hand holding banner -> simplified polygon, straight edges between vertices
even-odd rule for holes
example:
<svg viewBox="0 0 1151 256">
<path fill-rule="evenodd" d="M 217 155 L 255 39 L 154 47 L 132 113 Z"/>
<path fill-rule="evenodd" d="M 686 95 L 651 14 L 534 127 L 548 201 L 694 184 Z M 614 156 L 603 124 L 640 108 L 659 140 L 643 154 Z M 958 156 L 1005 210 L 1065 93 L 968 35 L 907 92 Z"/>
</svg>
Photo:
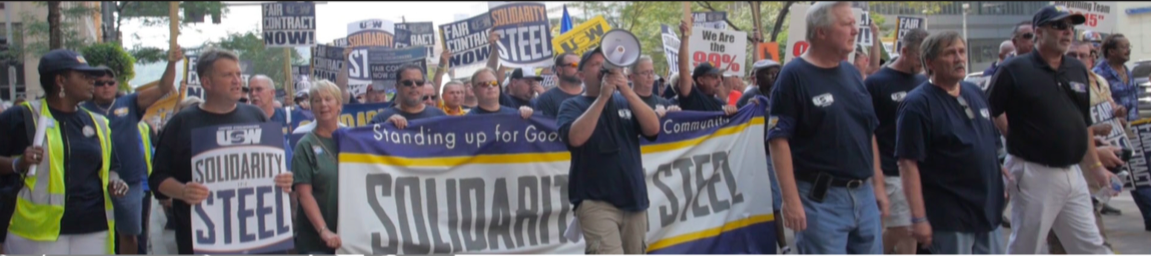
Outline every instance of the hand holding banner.
<svg viewBox="0 0 1151 256">
<path fill-rule="evenodd" d="M 741 66 L 747 58 L 747 33 L 740 31 L 733 31 L 719 30 L 704 28 L 695 28 L 696 33 L 693 33 L 690 38 L 689 45 L 691 60 L 691 66 L 697 66 L 702 63 L 707 62 L 720 69 L 726 69 L 725 75 L 732 76 L 743 77 L 744 70 Z"/>
</svg>

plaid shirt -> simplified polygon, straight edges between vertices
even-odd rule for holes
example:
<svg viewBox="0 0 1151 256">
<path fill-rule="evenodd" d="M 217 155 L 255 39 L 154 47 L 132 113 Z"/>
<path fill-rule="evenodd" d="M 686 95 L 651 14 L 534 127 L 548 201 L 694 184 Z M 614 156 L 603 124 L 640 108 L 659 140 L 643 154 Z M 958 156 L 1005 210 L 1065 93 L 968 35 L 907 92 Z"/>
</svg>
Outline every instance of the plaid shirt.
<svg viewBox="0 0 1151 256">
<path fill-rule="evenodd" d="M 1139 116 L 1138 101 L 1140 90 L 1135 82 L 1130 76 L 1130 70 L 1125 67 L 1124 68 L 1128 76 L 1128 83 L 1123 83 L 1120 79 L 1118 73 L 1114 70 L 1105 62 L 1100 62 L 1092 71 L 1105 78 L 1110 86 L 1111 95 L 1116 103 L 1126 108 L 1128 112 L 1127 120 L 1132 121 L 1137 120 Z"/>
</svg>

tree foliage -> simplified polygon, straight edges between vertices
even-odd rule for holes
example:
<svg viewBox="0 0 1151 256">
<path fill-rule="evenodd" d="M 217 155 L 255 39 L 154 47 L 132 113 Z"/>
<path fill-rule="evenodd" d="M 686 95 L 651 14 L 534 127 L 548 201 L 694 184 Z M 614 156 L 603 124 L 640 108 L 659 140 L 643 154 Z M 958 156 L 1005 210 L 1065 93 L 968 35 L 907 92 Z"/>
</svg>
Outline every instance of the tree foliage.
<svg viewBox="0 0 1151 256">
<path fill-rule="evenodd" d="M 263 74 L 268 76 L 274 80 L 277 88 L 282 88 L 285 80 L 290 74 L 285 74 L 284 63 L 286 61 L 283 48 L 266 48 L 261 34 L 253 31 L 243 33 L 234 33 L 230 34 L 225 38 L 218 42 L 208 42 L 206 46 L 234 51 L 238 55 L 241 60 L 251 61 L 252 74 Z M 302 57 L 292 47 L 290 51 L 292 63 L 304 61 Z"/>
<path fill-rule="evenodd" d="M 22 24 L 20 33 L 21 37 L 16 38 L 15 43 L 10 46 L 9 51 L 12 56 L 30 57 L 37 58 L 50 51 L 50 35 L 52 28 L 46 18 L 37 18 L 29 13 L 21 13 L 20 20 Z M 78 50 L 92 42 L 88 39 L 79 32 L 80 23 L 84 17 L 90 17 L 98 11 L 96 8 L 90 8 L 74 2 L 60 3 L 60 15 L 66 18 L 61 19 L 58 27 L 61 34 L 60 38 L 63 49 Z M 33 2 L 37 7 L 48 8 L 48 3 L 43 1 Z"/>
<path fill-rule="evenodd" d="M 117 43 L 113 42 L 107 43 L 99 43 L 90 45 L 82 49 L 81 53 L 92 66 L 105 65 L 110 68 L 117 74 L 116 78 L 120 86 L 119 91 L 128 91 L 131 89 L 128 83 L 135 75 L 134 69 L 135 59 Z"/>
</svg>

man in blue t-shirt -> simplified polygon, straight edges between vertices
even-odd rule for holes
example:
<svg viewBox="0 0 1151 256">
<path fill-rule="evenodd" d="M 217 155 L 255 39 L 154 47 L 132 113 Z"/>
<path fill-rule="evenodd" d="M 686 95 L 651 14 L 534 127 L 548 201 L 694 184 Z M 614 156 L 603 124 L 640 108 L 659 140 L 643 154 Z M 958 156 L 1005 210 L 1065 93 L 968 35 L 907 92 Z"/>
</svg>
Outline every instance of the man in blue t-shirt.
<svg viewBox="0 0 1151 256">
<path fill-rule="evenodd" d="M 375 116 L 369 123 L 374 124 L 389 122 L 400 129 L 404 129 L 409 121 L 426 118 L 442 116 L 447 116 L 440 108 L 429 107 L 422 102 L 422 98 L 424 94 L 422 86 L 432 86 L 426 83 L 424 70 L 418 66 L 412 65 L 406 65 L 397 70 L 397 80 L 396 85 L 398 92 L 395 97 L 396 101 L 392 106 L 386 108 Z"/>
<path fill-rule="evenodd" d="M 258 74 L 251 77 L 249 81 L 250 95 L 249 99 L 251 105 L 261 109 L 269 119 L 269 121 L 279 123 L 283 126 L 283 133 L 288 134 L 287 112 L 284 109 L 275 107 L 275 92 L 274 81 L 268 76 L 262 74 Z"/>
<path fill-rule="evenodd" d="M 691 29 L 690 24 L 680 24 L 681 38 L 679 62 L 680 71 L 685 73 L 679 74 L 679 79 L 676 85 L 678 94 L 677 102 L 682 110 L 693 111 L 722 111 L 729 115 L 733 114 L 738 110 L 735 106 L 727 104 L 727 97 L 720 98 L 721 91 L 726 89 L 722 86 L 724 70 L 718 69 L 708 62 L 701 63 L 695 67 L 690 75 L 685 71 L 689 68 L 688 45 Z"/>
<path fill-rule="evenodd" d="M 770 116 L 767 130 L 771 156 L 783 195 L 784 225 L 796 231 L 796 246 L 799 254 L 882 254 L 881 213 L 886 213 L 887 198 L 873 134 L 878 124 L 869 94 L 864 87 L 861 74 L 851 63 L 845 61 L 854 49 L 855 27 L 850 2 L 818 2 L 807 13 L 808 28 L 807 39 L 812 45 L 804 55 L 787 63 L 781 71 L 770 99 Z M 829 18 L 837 22 L 822 24 L 815 21 Z"/>
<path fill-rule="evenodd" d="M 583 90 L 581 78 L 579 76 L 578 66 L 579 56 L 571 53 L 564 53 L 558 55 L 555 59 L 555 63 L 553 67 L 553 71 L 558 79 L 558 86 L 551 88 L 532 100 L 532 105 L 534 109 L 538 110 L 545 116 L 553 118 L 557 116 L 559 108 L 563 101 L 580 95 Z"/>
<path fill-rule="evenodd" d="M 501 114 L 518 114 L 525 119 L 529 118 L 533 113 L 533 109 L 528 106 L 520 106 L 518 110 L 510 107 L 499 105 L 500 94 L 498 82 L 494 71 L 489 68 L 482 68 L 473 74 L 471 81 L 475 88 L 468 88 L 473 90 L 478 102 L 477 107 L 473 109 L 465 115 L 471 116 L 476 115 Z"/>
<path fill-rule="evenodd" d="M 114 146 L 114 152 L 121 168 L 113 171 L 129 185 L 129 192 L 123 197 L 112 199 L 115 214 L 117 240 L 121 254 L 136 254 L 139 242 L 135 237 L 143 232 L 143 207 L 144 189 L 147 178 L 148 163 L 144 158 L 144 142 L 137 124 L 142 121 L 146 110 L 165 96 L 175 91 L 175 81 L 176 63 L 184 58 L 181 50 L 170 51 L 166 68 L 160 80 L 156 86 L 117 98 L 118 82 L 114 71 L 105 66 L 101 66 L 105 71 L 103 75 L 95 79 L 95 87 L 92 100 L 82 103 L 82 107 L 92 112 L 105 116 L 109 121 Z M 97 63 L 104 60 L 92 60 Z"/>
<path fill-rule="evenodd" d="M 895 155 L 899 160 L 906 199 L 909 203 L 914 234 L 921 243 L 930 246 L 932 254 L 1002 254 L 1005 248 L 999 228 L 1006 203 L 1002 174 L 996 151 L 998 136 L 983 92 L 976 85 L 962 81 L 966 73 L 966 46 L 962 37 L 955 31 L 946 31 L 927 38 L 922 44 L 923 58 L 931 80 L 908 93 L 900 106 L 897 124 Z"/>
<path fill-rule="evenodd" d="M 605 59 L 601 49 L 597 48 L 584 54 L 579 66 L 585 85 L 585 94 L 563 101 L 557 120 L 560 136 L 569 149 L 571 156 L 569 175 L 568 194 L 586 242 L 586 252 L 590 254 L 644 254 L 646 247 L 647 217 L 646 212 L 649 202 L 641 156 L 639 139 L 641 135 L 649 140 L 654 140 L 659 132 L 659 120 L 656 115 L 628 85 L 620 69 L 616 69 L 606 76 L 601 72 Z"/>
<path fill-rule="evenodd" d="M 921 74 L 920 45 L 929 33 L 923 29 L 913 29 L 901 37 L 901 42 L 904 47 L 900 49 L 900 58 L 890 65 L 867 77 L 864 82 L 870 95 L 879 123 L 875 134 L 881 161 L 881 168 L 885 177 L 885 188 L 890 201 L 889 214 L 884 220 L 884 253 L 905 252 L 914 252 L 916 244 L 910 233 L 911 215 L 907 199 L 904 195 L 894 152 L 896 139 L 896 123 L 897 109 L 908 93 L 928 80 L 925 75 Z"/>
</svg>

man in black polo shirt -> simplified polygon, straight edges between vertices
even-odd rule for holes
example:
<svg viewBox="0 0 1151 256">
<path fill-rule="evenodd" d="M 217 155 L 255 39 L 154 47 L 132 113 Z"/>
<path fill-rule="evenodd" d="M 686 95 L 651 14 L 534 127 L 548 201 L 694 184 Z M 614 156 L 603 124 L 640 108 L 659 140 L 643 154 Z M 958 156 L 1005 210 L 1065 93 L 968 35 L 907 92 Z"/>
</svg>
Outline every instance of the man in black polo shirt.
<svg viewBox="0 0 1151 256">
<path fill-rule="evenodd" d="M 737 110 L 734 106 L 726 105 L 726 99 L 717 97 L 724 88 L 721 84 L 723 80 L 722 75 L 724 71 L 707 62 L 702 63 L 695 67 L 690 75 L 685 71 L 689 69 L 688 42 L 690 37 L 691 23 L 687 23 L 680 26 L 681 34 L 681 41 L 678 64 L 681 72 L 677 86 L 679 107 L 683 110 L 696 111 L 723 111 L 729 115 L 734 114 Z"/>
<path fill-rule="evenodd" d="M 1005 205 L 1004 190 L 996 149 L 998 138 L 983 92 L 977 85 L 962 81 L 966 74 L 966 46 L 962 37 L 955 31 L 947 31 L 927 38 L 922 44 L 922 61 L 931 77 L 930 81 L 908 93 L 900 106 L 894 155 L 898 157 L 904 192 L 909 206 L 915 235 L 919 242 L 930 246 L 933 254 L 1002 254 L 1003 242 L 998 229 Z"/>
<path fill-rule="evenodd" d="M 575 212 L 586 240 L 586 252 L 590 254 L 644 254 L 646 246 L 644 239 L 647 229 L 647 216 L 645 212 L 649 205 L 639 143 L 640 135 L 653 141 L 659 132 L 659 121 L 655 114 L 629 86 L 621 71 L 617 69 L 609 75 L 584 80 L 586 87 L 584 94 L 567 100 L 561 105 L 557 122 L 561 139 L 565 142 L 571 154 L 571 164 L 569 174 L 569 199 L 575 207 Z M 584 53 L 579 69 L 601 70 L 605 59 L 600 48 Z"/>
<path fill-rule="evenodd" d="M 1083 63 L 1064 55 L 1071 43 L 1073 26 L 1085 22 L 1083 15 L 1069 13 L 1065 6 L 1046 6 L 1033 16 L 1038 48 L 1031 53 L 1019 56 L 1006 62 L 992 79 L 989 90 L 989 101 L 992 116 L 999 118 L 1006 113 L 1007 129 L 1000 128 L 1007 139 L 1008 158 L 1005 164 L 1012 178 L 1009 185 L 1011 197 L 1013 228 L 1006 254 L 1035 254 L 1045 245 L 1047 232 L 1054 230 L 1069 254 L 1110 254 L 1094 223 L 1090 194 L 1082 175 L 1095 175 L 1096 182 L 1108 182 L 1114 175 L 1105 169 L 1094 154 L 1095 147 L 1088 129 L 1088 74 Z M 1085 172 L 1081 172 L 1077 164 L 1081 162 L 1091 167 Z"/>
<path fill-rule="evenodd" d="M 895 155 L 897 109 L 908 93 L 928 80 L 922 73 L 922 65 L 920 59 L 920 45 L 928 35 L 927 30 L 915 29 L 906 33 L 901 39 L 903 47 L 900 51 L 900 58 L 890 65 L 882 68 L 865 79 L 864 83 L 870 95 L 879 123 L 878 129 L 875 134 L 881 159 L 881 168 L 885 177 L 885 188 L 890 201 L 889 214 L 884 221 L 884 253 L 910 253 L 915 251 L 915 242 L 910 233 L 911 215 L 907 199 L 903 194 L 899 171 Z"/>
<path fill-rule="evenodd" d="M 858 32 L 855 28 L 850 2 L 818 2 L 807 13 L 807 41 L 811 42 L 811 47 L 802 57 L 793 60 L 783 67 L 771 96 L 768 135 L 771 156 L 783 195 L 784 225 L 796 231 L 796 246 L 800 254 L 882 254 L 881 231 L 881 213 L 886 212 L 887 197 L 873 134 L 878 124 L 869 94 L 864 87 L 860 72 L 850 63 L 845 61 L 854 48 L 854 38 Z"/>
</svg>

